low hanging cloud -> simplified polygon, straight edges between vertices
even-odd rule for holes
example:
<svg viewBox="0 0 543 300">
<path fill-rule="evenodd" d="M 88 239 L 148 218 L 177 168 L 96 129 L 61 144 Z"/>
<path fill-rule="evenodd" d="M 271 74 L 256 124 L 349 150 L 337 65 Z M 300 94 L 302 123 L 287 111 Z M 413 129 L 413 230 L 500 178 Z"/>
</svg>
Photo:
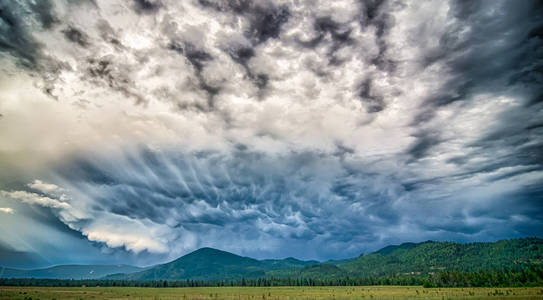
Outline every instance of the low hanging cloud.
<svg viewBox="0 0 543 300">
<path fill-rule="evenodd" d="M 430 240 L 480 241 L 542 234 L 543 218 L 542 114 L 541 35 L 543 8 L 537 1 L 351 1 L 134 1 L 57 1 L 34 4 L 18 1 L 0 4 L 0 58 L 4 71 L 0 76 L 0 166 L 9 172 L 0 175 L 0 200 L 42 207 L 71 230 L 104 248 L 148 255 L 160 260 L 176 257 L 202 246 L 212 246 L 252 256 L 290 256 L 325 259 L 357 255 L 395 242 Z"/>
<path fill-rule="evenodd" d="M 57 209 L 69 209 L 71 208 L 69 204 L 49 197 L 39 195 L 34 193 L 30 193 L 25 191 L 16 191 L 10 192 L 2 191 L 2 195 L 9 198 L 22 201 L 23 202 L 31 204 L 36 204 L 45 207 L 49 207 Z"/>
<path fill-rule="evenodd" d="M 11 208 L 0 207 L 0 212 L 2 212 L 6 214 L 14 214 L 15 212 L 15 210 Z"/>
<path fill-rule="evenodd" d="M 0 195 L 10 199 L 21 201 L 25 203 L 52 209 L 52 212 L 57 215 L 59 219 L 71 229 L 81 232 L 90 241 L 104 243 L 111 248 L 122 247 L 129 251 L 138 252 L 145 250 L 156 253 L 163 253 L 168 250 L 167 246 L 160 239 L 160 225 L 153 229 L 153 224 L 144 220 L 139 220 L 108 213 L 103 213 L 87 211 L 82 202 L 74 201 L 69 195 L 65 194 L 65 190 L 53 184 L 43 182 L 39 180 L 36 180 L 27 186 L 31 188 L 47 195 L 45 196 L 38 193 L 23 191 L 0 191 Z M 13 214 L 13 210 L 6 208 L 4 212 Z M 62 194 L 57 193 L 62 190 Z"/>
</svg>

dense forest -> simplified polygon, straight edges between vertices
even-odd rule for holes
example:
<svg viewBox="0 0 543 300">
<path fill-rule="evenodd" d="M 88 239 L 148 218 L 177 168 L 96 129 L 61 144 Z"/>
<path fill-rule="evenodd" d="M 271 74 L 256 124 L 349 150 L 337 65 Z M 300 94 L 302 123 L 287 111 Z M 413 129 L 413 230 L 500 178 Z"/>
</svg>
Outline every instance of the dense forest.
<svg viewBox="0 0 543 300">
<path fill-rule="evenodd" d="M 191 280 L 148 280 L 144 281 L 103 279 L 99 280 L 70 280 L 48 279 L 0 279 L 0 286 L 85 286 L 89 287 L 104 286 L 113 287 L 117 286 L 132 287 L 194 287 L 217 286 L 361 286 L 384 285 L 401 285 L 405 286 L 420 285 L 428 288 L 435 287 L 526 287 L 543 285 L 543 268 L 531 268 L 520 271 L 494 271 L 462 272 L 446 271 L 431 275 L 409 275 L 350 278 L 352 277 L 334 278 L 267 278 L 211 281 Z"/>
<path fill-rule="evenodd" d="M 442 272 L 457 272 L 498 271 L 507 270 L 518 272 L 525 270 L 533 266 L 541 266 L 543 262 L 543 239 L 531 238 L 522 239 L 506 240 L 491 243 L 470 243 L 464 244 L 449 242 L 437 242 L 429 241 L 421 243 L 407 243 L 397 246 L 389 246 L 370 254 L 361 255 L 356 258 L 337 261 L 331 261 L 315 266 L 310 266 L 298 269 L 271 271 L 267 274 L 276 277 L 320 277 L 324 276 L 329 278 L 342 277 L 377 277 L 399 275 L 429 275 Z"/>
</svg>

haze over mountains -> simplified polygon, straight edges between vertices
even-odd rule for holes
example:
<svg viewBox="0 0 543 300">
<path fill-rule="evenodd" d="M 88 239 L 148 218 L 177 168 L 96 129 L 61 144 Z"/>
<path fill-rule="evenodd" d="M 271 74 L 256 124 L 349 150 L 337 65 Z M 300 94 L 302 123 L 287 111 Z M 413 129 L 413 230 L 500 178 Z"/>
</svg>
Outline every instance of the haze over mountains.
<svg viewBox="0 0 543 300">
<path fill-rule="evenodd" d="M 144 268 L 126 265 L 60 265 L 47 268 L 28 270 L 24 270 L 9 268 L 0 268 L 0 278 L 37 278 L 60 279 L 97 279 L 110 274 L 119 273 L 130 273 L 145 270 Z"/>
<path fill-rule="evenodd" d="M 505 240 L 492 243 L 479 243 L 461 244 L 449 242 L 438 242 L 406 243 L 399 245 L 388 246 L 376 252 L 345 260 L 333 260 L 325 262 L 299 260 L 294 258 L 258 260 L 211 248 L 202 248 L 181 257 L 173 261 L 146 269 L 124 265 L 112 266 L 74 266 L 57 266 L 52 268 L 26 271 L 5 268 L 0 274 L 1 278 L 22 278 L 93 279 L 101 278 L 144 281 L 149 280 L 200 280 L 204 281 L 249 279 L 269 277 L 282 278 L 323 278 L 360 277 L 400 275 L 425 275 L 445 271 L 455 271 L 466 272 L 496 270 L 509 270 L 516 271 L 533 266 L 540 266 L 543 262 L 543 239 L 528 238 L 526 239 Z"/>
</svg>

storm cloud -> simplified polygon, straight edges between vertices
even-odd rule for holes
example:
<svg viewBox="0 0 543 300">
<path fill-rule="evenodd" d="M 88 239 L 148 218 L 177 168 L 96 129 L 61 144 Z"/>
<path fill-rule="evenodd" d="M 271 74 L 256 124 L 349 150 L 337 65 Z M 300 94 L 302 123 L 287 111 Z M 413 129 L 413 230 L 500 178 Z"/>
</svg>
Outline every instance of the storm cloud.
<svg viewBox="0 0 543 300">
<path fill-rule="evenodd" d="M 429 240 L 482 241 L 543 235 L 543 77 L 543 6 L 536 1 L 281 1 L 69 1 L 0 1 L 0 170 L 0 201 L 3 228 L 12 233 L 0 236 L 0 245 L 12 253 L 42 253 L 35 265 L 64 262 L 45 239 L 58 238 L 57 249 L 76 243 L 87 255 L 69 257 L 69 261 L 98 262 L 106 257 L 118 262 L 144 264 L 164 262 L 205 245 L 256 257 L 294 257 L 321 260 L 354 256 L 394 243 Z M 43 237 L 37 237 L 30 228 L 36 228 L 46 223 Z"/>
</svg>

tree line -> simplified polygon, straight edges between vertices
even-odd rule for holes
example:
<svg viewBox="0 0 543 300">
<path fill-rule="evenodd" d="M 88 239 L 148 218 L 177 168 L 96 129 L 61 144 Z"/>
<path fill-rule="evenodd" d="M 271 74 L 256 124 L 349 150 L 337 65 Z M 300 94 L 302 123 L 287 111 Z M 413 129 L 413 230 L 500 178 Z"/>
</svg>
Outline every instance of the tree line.
<svg viewBox="0 0 543 300">
<path fill-rule="evenodd" d="M 257 287 L 286 286 L 359 286 L 388 285 L 438 287 L 514 287 L 543 286 L 543 268 L 533 267 L 518 272 L 512 271 L 493 271 L 461 272 L 447 271 L 434 274 L 422 275 L 403 275 L 372 277 L 311 278 L 266 278 L 248 279 L 244 278 L 233 280 L 207 281 L 197 280 L 150 280 L 146 281 L 101 279 L 83 280 L 43 279 L 26 278 L 22 279 L 6 278 L 0 279 L 0 286 L 32 286 L 79 287 L 83 286 L 90 287 L 200 287 L 240 286 Z"/>
</svg>

